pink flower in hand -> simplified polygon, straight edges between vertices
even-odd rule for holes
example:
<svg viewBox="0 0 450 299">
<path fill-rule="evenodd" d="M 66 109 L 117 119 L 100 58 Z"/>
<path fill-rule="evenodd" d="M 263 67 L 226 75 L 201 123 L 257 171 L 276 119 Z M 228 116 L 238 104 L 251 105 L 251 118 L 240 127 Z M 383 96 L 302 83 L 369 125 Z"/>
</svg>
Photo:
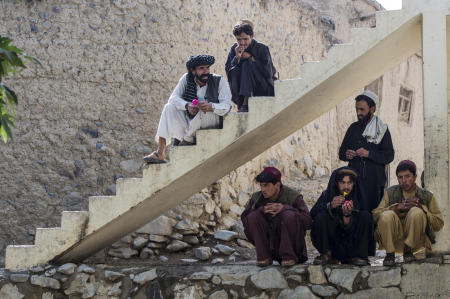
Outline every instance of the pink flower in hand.
<svg viewBox="0 0 450 299">
<path fill-rule="evenodd" d="M 192 103 L 194 106 L 198 106 L 199 101 L 197 100 L 199 99 L 194 99 L 193 98 Z"/>
</svg>

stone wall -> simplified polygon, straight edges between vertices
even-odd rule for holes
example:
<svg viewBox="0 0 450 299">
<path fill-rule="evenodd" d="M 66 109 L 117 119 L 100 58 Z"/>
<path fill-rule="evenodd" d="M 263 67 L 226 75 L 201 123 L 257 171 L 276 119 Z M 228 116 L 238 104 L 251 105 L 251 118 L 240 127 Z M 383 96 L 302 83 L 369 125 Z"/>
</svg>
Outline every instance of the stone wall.
<svg viewBox="0 0 450 299">
<path fill-rule="evenodd" d="M 6 244 L 32 244 L 36 227 L 59 226 L 61 210 L 86 209 L 89 195 L 115 194 L 115 180 L 120 177 L 141 177 L 141 157 L 155 148 L 154 137 L 162 107 L 184 70 L 184 61 L 190 54 L 207 52 L 217 57 L 213 71 L 223 75 L 225 58 L 234 39 L 230 31 L 234 23 L 241 18 L 251 19 L 256 25 L 255 37 L 269 46 L 281 79 L 300 77 L 302 61 L 323 59 L 332 43 L 348 42 L 350 27 L 375 26 L 374 12 L 381 8 L 373 1 L 312 1 L 266 0 L 252 1 L 138 0 L 93 1 L 72 0 L 60 1 L 0 2 L 0 34 L 10 36 L 18 46 L 42 62 L 44 69 L 32 65 L 19 76 L 7 81 L 20 97 L 14 140 L 0 147 L 0 212 L 0 256 Z M 265 165 L 275 165 L 283 171 L 285 181 L 303 190 L 309 203 L 314 202 L 324 185 L 310 180 L 326 176 L 338 165 L 337 150 L 346 128 L 355 118 L 352 98 L 331 111 L 184 203 L 166 215 L 176 223 L 185 218 L 199 224 L 200 230 L 206 232 L 206 228 L 228 228 L 235 224 L 239 214 L 255 187 L 252 178 Z M 379 115 L 389 123 L 396 147 L 406 157 L 415 159 L 421 168 L 423 152 L 420 59 L 414 57 L 383 77 L 383 99 Z M 418 97 L 414 104 L 414 126 L 397 126 L 396 109 L 399 85 L 409 81 Z M 420 131 L 413 144 L 401 142 L 401 137 Z"/>
<path fill-rule="evenodd" d="M 208 265 L 186 265 L 178 268 L 170 265 L 122 267 L 113 267 L 105 265 L 66 264 L 59 267 L 41 266 L 17 273 L 0 271 L 0 299 L 34 298 L 39 299 L 74 298 L 177 298 L 181 299 L 204 298 L 214 299 L 237 298 L 365 298 L 450 298 L 450 287 L 448 280 L 450 269 L 447 257 L 437 257 L 422 263 L 404 264 L 389 268 L 385 267 L 371 267 L 295 265 L 289 268 L 274 266 L 262 269 L 252 265 L 228 265 L 224 266 Z"/>
</svg>

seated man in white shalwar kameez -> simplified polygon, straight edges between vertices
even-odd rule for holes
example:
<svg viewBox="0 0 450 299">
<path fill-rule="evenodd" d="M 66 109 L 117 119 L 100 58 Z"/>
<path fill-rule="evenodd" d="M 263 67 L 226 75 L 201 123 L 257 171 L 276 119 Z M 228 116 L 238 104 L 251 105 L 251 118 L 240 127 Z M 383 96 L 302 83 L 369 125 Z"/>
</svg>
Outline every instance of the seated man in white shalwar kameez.
<svg viewBox="0 0 450 299">
<path fill-rule="evenodd" d="M 142 159 L 148 163 L 165 163 L 165 153 L 166 145 L 169 144 L 172 138 L 181 141 L 178 145 L 191 145 L 195 144 L 195 133 L 199 129 L 219 128 L 221 121 L 221 117 L 228 113 L 231 108 L 231 93 L 227 81 L 221 76 L 214 74 L 210 74 L 210 67 L 215 61 L 215 57 L 208 55 L 199 55 L 195 56 L 191 56 L 186 63 L 188 72 L 183 75 L 172 93 L 167 104 L 163 108 L 156 136 L 158 147 L 156 151 Z"/>
</svg>

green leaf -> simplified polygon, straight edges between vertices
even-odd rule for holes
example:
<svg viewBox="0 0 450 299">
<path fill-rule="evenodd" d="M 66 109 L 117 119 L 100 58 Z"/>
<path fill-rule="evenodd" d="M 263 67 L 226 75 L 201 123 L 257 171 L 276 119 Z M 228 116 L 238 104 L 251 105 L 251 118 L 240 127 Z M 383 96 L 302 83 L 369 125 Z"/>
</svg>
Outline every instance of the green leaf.
<svg viewBox="0 0 450 299">
<path fill-rule="evenodd" d="M 23 63 L 23 62 L 16 53 L 12 53 L 13 65 L 16 66 L 24 68 L 26 68 L 24 64 Z"/>
<path fill-rule="evenodd" d="M 0 47 L 4 47 L 8 46 L 11 41 L 12 43 L 12 39 L 8 38 L 9 37 L 4 37 L 0 35 Z"/>
<path fill-rule="evenodd" d="M 9 60 L 12 65 L 13 63 L 13 61 L 12 54 L 14 54 L 9 51 L 2 48 L 0 48 L 0 58 L 1 56 L 5 57 L 5 55 L 8 60 Z"/>
<path fill-rule="evenodd" d="M 33 57 L 29 56 L 25 54 L 23 56 L 30 61 L 35 62 L 33 63 L 37 64 L 42 68 L 44 68 L 40 61 Z"/>
<path fill-rule="evenodd" d="M 3 91 L 7 98 L 13 112 L 14 116 L 16 115 L 15 109 L 14 105 L 17 105 L 18 103 L 17 95 L 16 95 L 14 91 L 7 87 L 6 85 L 0 84 L 0 89 Z"/>
<path fill-rule="evenodd" d="M 18 101 L 16 93 L 11 89 L 5 85 L 2 84 L 5 91 L 7 97 L 9 101 L 11 106 L 13 106 L 13 104 L 17 105 L 18 103 Z M 1 89 L 1 85 L 0 87 Z"/>
<path fill-rule="evenodd" d="M 7 141 L 7 137 L 8 138 L 7 132 L 4 125 L 3 126 L 3 121 L 1 121 L 0 124 L 0 134 L 3 138 L 4 143 L 8 142 Z"/>
<path fill-rule="evenodd" d="M 5 49 L 18 54 L 22 54 L 23 52 L 23 50 L 13 45 L 8 45 L 4 47 L 3 48 Z"/>
</svg>

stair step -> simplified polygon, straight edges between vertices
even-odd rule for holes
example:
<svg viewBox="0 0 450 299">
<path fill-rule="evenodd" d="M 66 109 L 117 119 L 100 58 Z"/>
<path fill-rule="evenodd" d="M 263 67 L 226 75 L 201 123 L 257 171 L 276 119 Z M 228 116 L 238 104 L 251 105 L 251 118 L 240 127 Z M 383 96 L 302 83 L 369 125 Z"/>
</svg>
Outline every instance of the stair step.
<svg viewBox="0 0 450 299">
<path fill-rule="evenodd" d="M 118 206 L 118 202 L 121 200 L 115 196 L 90 196 L 89 199 L 89 221 L 87 229 L 87 235 L 98 229 L 118 215 L 119 213 L 116 207 Z"/>
<path fill-rule="evenodd" d="M 197 143 L 196 145 L 184 146 L 177 146 L 170 149 L 170 155 L 172 163 L 175 165 L 177 169 L 189 169 L 193 164 L 193 159 L 200 161 L 204 160 L 204 150 L 208 148 L 207 146 Z M 199 157 L 195 154 L 198 153 Z"/>
<path fill-rule="evenodd" d="M 358 44 L 356 43 L 353 44 L 347 43 L 344 44 L 336 44 L 332 46 L 329 50 L 327 54 L 326 60 L 323 61 L 328 63 L 328 65 L 332 64 L 333 66 L 341 64 L 341 60 L 346 62 L 350 60 L 353 55 L 353 53 L 356 49 Z"/>
<path fill-rule="evenodd" d="M 326 59 L 316 64 L 314 62 L 310 63 L 308 62 L 303 65 L 302 75 L 304 79 L 310 82 L 316 82 L 322 78 L 327 76 L 328 73 L 334 73 L 338 69 L 346 65 L 352 58 L 355 51 L 360 51 L 357 48 L 358 45 L 346 44 L 335 44 L 330 49 L 327 54 Z"/>
<path fill-rule="evenodd" d="M 33 257 L 36 246 L 34 245 L 10 245 L 6 247 L 5 269 L 6 268 L 13 271 L 16 270 L 22 270 L 26 267 L 22 268 L 22 264 L 30 264 L 30 261 L 26 261 Z M 31 265 L 34 266 L 38 265 L 38 263 Z"/>
<path fill-rule="evenodd" d="M 121 198 L 125 198 L 129 196 L 133 196 L 132 197 L 136 196 L 136 202 L 140 202 L 145 196 L 139 191 L 143 188 L 142 187 L 143 178 L 121 178 L 116 181 L 116 196 Z M 148 178 L 146 180 L 148 183 Z"/>
<path fill-rule="evenodd" d="M 309 85 L 310 83 L 314 81 L 312 80 L 307 76 L 310 74 L 317 71 L 323 64 L 323 61 L 306 61 L 308 62 L 304 62 L 301 66 L 302 79 L 308 82 Z"/>
<path fill-rule="evenodd" d="M 307 88 L 309 82 L 303 78 L 296 78 L 298 79 L 282 80 L 275 81 L 275 94 L 277 95 L 276 99 L 280 99 L 281 101 L 285 101 L 290 102 L 294 99 L 298 97 L 298 93 L 303 91 L 303 88 Z M 304 71 L 305 62 L 302 66 L 302 74 Z M 311 62 L 314 63 L 320 63 L 318 62 Z"/>
<path fill-rule="evenodd" d="M 37 228 L 36 230 L 35 241 L 35 245 L 38 246 L 41 244 L 46 244 L 44 243 L 52 242 L 55 238 L 56 240 L 61 233 L 61 231 L 62 231 L 60 227 L 56 228 Z"/>
<path fill-rule="evenodd" d="M 400 26 L 408 15 L 406 11 L 404 10 L 392 10 L 388 11 L 377 11 L 376 14 L 376 24 L 377 34 L 384 37 L 384 33 L 392 31 L 392 27 L 393 28 Z"/>
<path fill-rule="evenodd" d="M 81 222 L 86 223 L 88 219 L 89 215 L 89 211 L 64 211 L 62 212 L 61 223 L 61 229 L 66 232 L 68 232 L 72 231 L 76 229 L 76 225 Z"/>
<path fill-rule="evenodd" d="M 209 144 L 213 142 L 220 142 L 220 135 L 221 137 L 224 132 L 220 129 L 201 129 L 196 132 L 196 140 L 197 144 Z"/>
<path fill-rule="evenodd" d="M 351 43 L 358 44 L 371 44 L 376 41 L 376 36 L 377 32 L 376 28 L 371 28 L 360 27 L 356 28 L 351 28 L 350 31 L 350 39 Z"/>
</svg>

